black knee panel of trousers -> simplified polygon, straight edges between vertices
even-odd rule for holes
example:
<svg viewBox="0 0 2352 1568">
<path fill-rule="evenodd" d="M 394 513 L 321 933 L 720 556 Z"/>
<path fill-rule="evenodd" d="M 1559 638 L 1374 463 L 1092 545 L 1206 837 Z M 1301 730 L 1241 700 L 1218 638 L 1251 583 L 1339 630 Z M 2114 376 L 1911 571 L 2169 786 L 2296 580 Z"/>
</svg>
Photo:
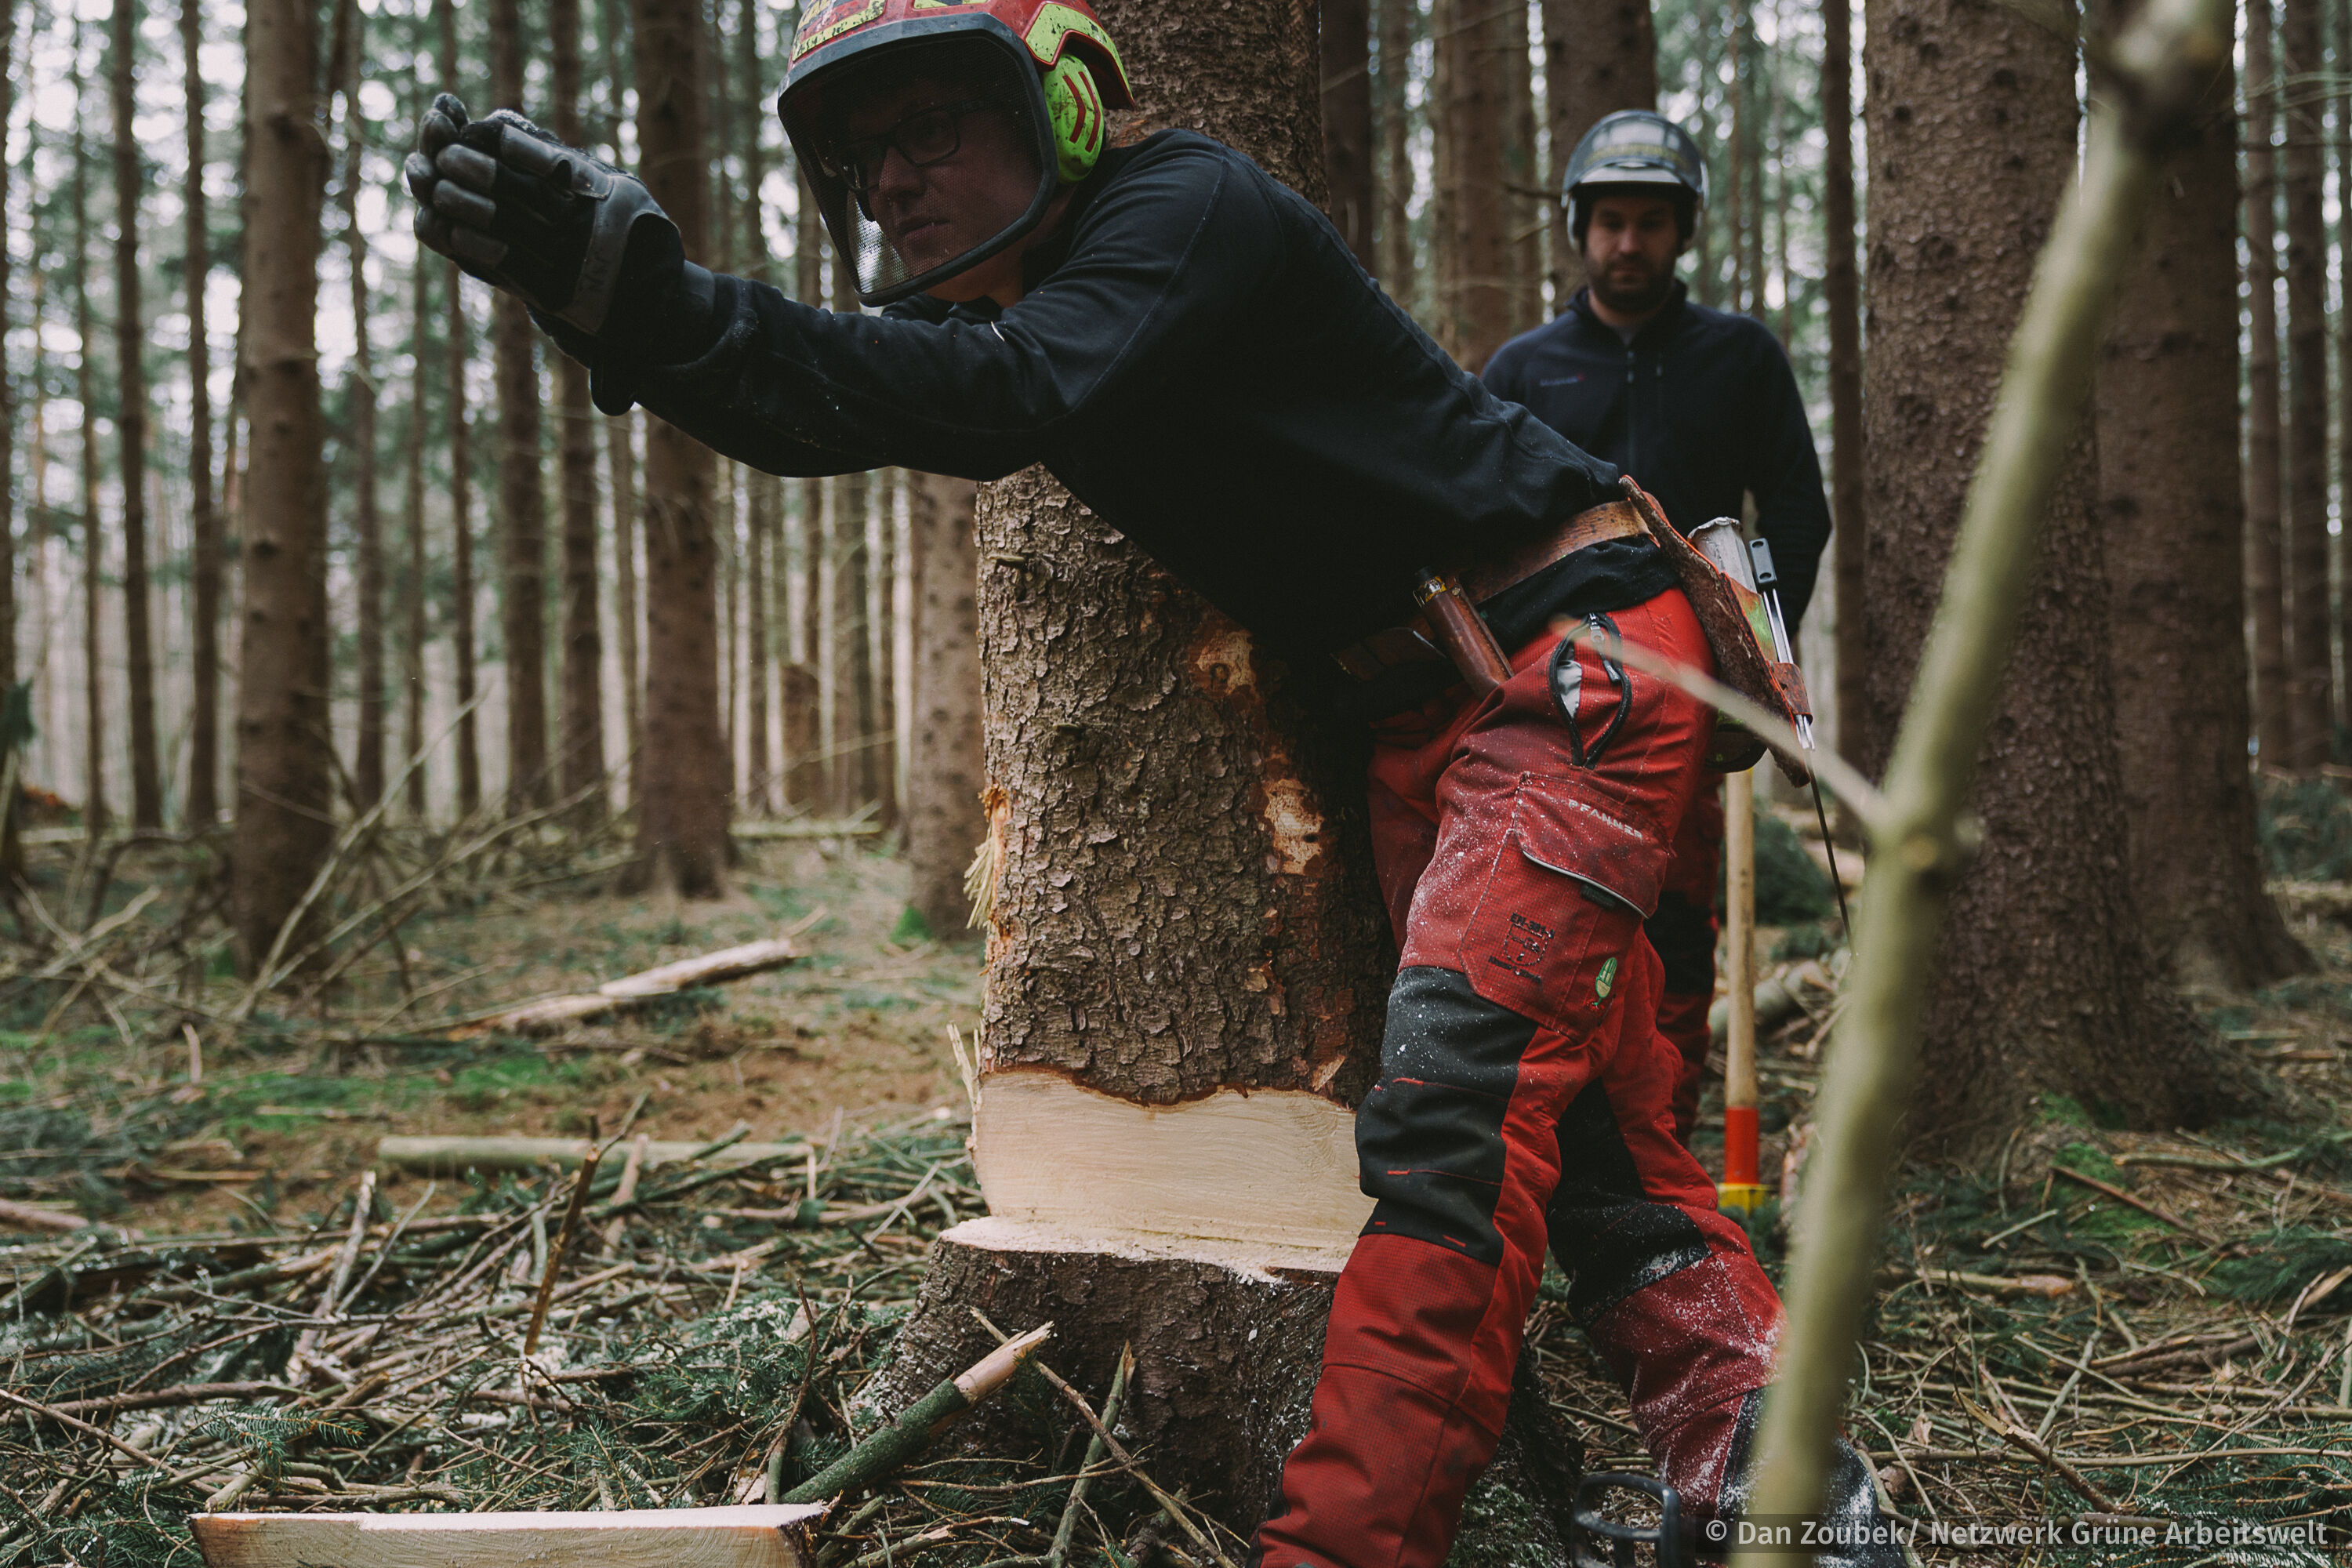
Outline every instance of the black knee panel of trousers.
<svg viewBox="0 0 2352 1568">
<path fill-rule="evenodd" d="M 1570 1282 L 1569 1304 L 1577 1321 L 1586 1324 L 1634 1292 L 1706 1258 L 1707 1247 L 1696 1225 L 1680 1207 L 1650 1199 L 1602 1084 L 1589 1084 L 1568 1107 L 1558 1126 L 1561 1175 L 1546 1215 L 1551 1250 Z"/>
<path fill-rule="evenodd" d="M 1681 891 L 1667 889 L 1660 894 L 1654 912 L 1643 924 L 1643 932 L 1661 960 L 1664 991 L 1672 994 L 1713 992 L 1716 937 L 1712 912 L 1696 905 Z"/>
<path fill-rule="evenodd" d="M 1504 1246 L 1493 1220 L 1506 1167 L 1502 1124 L 1517 1081 L 1520 1060 L 1538 1026 L 1534 1021 L 1485 1000 L 1457 971 L 1419 966 L 1401 970 L 1390 998 L 1380 1080 L 1358 1110 L 1356 1133 L 1363 1191 L 1377 1201 L 1364 1234 L 1402 1235 L 1444 1246 L 1484 1263 L 1500 1263 Z"/>
</svg>

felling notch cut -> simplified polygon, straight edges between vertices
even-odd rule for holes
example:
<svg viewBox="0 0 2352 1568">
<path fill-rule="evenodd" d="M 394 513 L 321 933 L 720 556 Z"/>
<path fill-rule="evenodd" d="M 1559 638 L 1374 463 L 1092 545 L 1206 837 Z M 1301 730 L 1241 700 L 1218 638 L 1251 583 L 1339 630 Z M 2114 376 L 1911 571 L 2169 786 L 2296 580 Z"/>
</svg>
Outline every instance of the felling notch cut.
<svg viewBox="0 0 2352 1568">
<path fill-rule="evenodd" d="M 809 1568 L 816 1559 L 810 1527 L 826 1512 L 826 1504 L 778 1504 L 681 1510 L 427 1514 L 195 1514 L 189 1521 L 208 1568 Z"/>
</svg>

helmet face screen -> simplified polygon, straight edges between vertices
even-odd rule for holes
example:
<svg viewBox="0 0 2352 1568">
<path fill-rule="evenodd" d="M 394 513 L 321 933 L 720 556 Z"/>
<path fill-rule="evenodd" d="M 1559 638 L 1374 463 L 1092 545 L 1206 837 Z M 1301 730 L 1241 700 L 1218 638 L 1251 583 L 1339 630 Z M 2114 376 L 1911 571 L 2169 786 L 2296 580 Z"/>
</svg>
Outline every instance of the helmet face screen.
<svg viewBox="0 0 2352 1568">
<path fill-rule="evenodd" d="M 992 33 L 977 31 L 872 48 L 793 90 L 783 107 L 785 121 L 839 254 L 851 262 L 858 292 L 868 304 L 887 303 L 945 279 L 1004 248 L 1036 225 L 1057 184 L 1034 67 Z"/>
</svg>

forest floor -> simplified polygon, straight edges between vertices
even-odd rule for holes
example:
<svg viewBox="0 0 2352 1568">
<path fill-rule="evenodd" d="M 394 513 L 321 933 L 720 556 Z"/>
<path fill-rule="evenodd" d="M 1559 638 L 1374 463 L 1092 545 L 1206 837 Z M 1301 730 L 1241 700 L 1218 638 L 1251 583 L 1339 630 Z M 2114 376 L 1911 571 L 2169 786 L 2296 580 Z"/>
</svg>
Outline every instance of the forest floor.
<svg viewBox="0 0 2352 1568">
<path fill-rule="evenodd" d="M 418 910 L 321 999 L 203 1031 L 204 1079 L 191 1086 L 185 1034 L 153 1026 L 173 997 L 222 1016 L 234 995 L 187 853 L 133 851 L 100 890 L 66 847 L 36 849 L 31 881 L 56 933 L 13 954 L 0 981 L 0 1197 L 89 1215 L 100 1227 L 0 1243 L 0 1385 L 59 1417 L 0 1416 L 0 1564 L 194 1563 L 184 1514 L 228 1494 L 243 1508 L 667 1507 L 770 1496 L 845 1451 L 856 1390 L 914 1296 L 929 1236 L 980 1207 L 963 1143 L 967 1101 L 948 1032 L 977 1022 L 979 949 L 923 940 L 903 920 L 903 868 L 854 841 L 752 844 L 727 900 L 687 905 L 560 891 L 598 847 L 571 843 L 472 865 L 467 890 Z M 2154 1135 L 2104 1126 L 2095 1109 L 2048 1101 L 1992 1169 L 1908 1168 L 1897 1194 L 1851 1429 L 1903 1514 L 1933 1527 L 2058 1529 L 2061 1538 L 1918 1547 L 1936 1564 L 2337 1562 L 2352 1505 L 2352 1128 L 2335 1109 L 2352 1098 L 2352 885 L 2336 879 L 2279 889 L 2318 970 L 2257 995 L 2195 998 L 2222 1037 L 2311 1095 L 2309 1121 Z M 1078 1472 L 1071 1412 L 1024 1377 L 1012 1392 L 1036 1417 L 1035 1453 L 930 1462 L 852 1508 L 827 1537 L 826 1563 L 959 1567 L 1045 1552 Z M 618 1203 L 610 1163 L 591 1192 L 590 1230 L 559 1264 L 547 1348 L 525 1359 L 519 1342 L 572 1184 L 553 1172 L 361 1185 L 383 1134 L 604 1136 L 786 1142 L 792 1152 L 730 1174 L 690 1166 Z M 805 955 L 788 966 L 547 1038 L 436 1037 L 429 1021 L 602 981 L 786 930 Z M 1819 923 L 1767 930 L 1768 970 L 1795 1005 L 1762 1048 L 1768 1179 L 1803 1142 L 1839 966 Z M 1589 1468 L 1648 1469 L 1622 1397 L 1567 1316 L 1565 1279 L 1549 1270 L 1529 1335 L 1554 1405 L 1580 1429 Z M 1069 1562 L 1214 1561 L 1113 1466 L 1092 1479 Z M 2214 1534 L 2250 1521 L 2324 1521 L 2332 1550 L 2227 1544 Z M 1471 1500 L 1472 1540 L 1500 1542 L 1526 1500 L 1486 1487 Z M 394 863 L 350 880 L 334 910 L 363 915 Z M 1784 1240 L 1774 1204 L 1754 1222 L 1759 1254 L 1777 1275 Z M 1519 1561 L 1493 1545 L 1456 1552 L 1463 1563 Z"/>
</svg>

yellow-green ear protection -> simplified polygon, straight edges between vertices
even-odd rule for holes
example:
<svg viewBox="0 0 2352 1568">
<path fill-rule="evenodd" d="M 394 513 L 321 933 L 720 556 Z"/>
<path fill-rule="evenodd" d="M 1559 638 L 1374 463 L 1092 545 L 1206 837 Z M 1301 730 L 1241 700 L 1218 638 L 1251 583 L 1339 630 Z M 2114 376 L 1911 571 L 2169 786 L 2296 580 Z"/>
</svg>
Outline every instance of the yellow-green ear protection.
<svg viewBox="0 0 2352 1568">
<path fill-rule="evenodd" d="M 1075 184 L 1084 179 L 1097 163 L 1107 142 L 1108 129 L 1106 109 L 1090 70 L 1074 50 L 1065 51 L 1057 62 L 1043 75 L 1043 88 L 1047 108 L 1059 179 L 1063 184 Z"/>
</svg>

